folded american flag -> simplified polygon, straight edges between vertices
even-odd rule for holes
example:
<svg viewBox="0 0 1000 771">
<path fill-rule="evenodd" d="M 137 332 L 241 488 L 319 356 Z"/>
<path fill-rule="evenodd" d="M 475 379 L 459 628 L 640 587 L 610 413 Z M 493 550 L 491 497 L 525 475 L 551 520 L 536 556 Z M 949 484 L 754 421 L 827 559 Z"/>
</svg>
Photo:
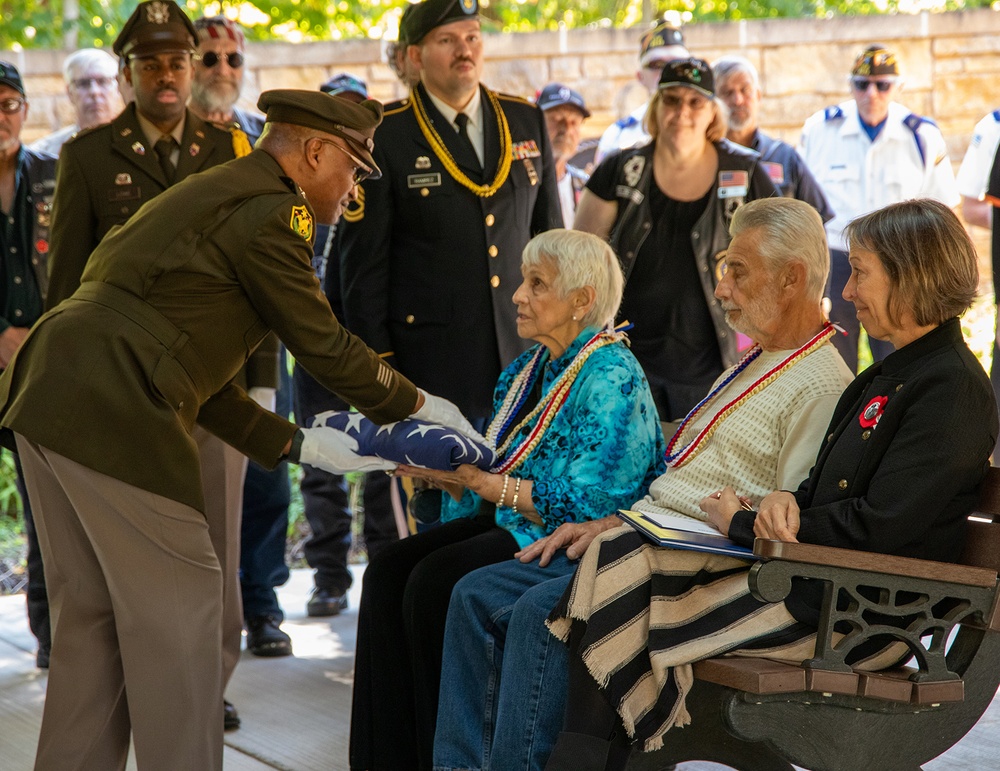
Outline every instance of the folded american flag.
<svg viewBox="0 0 1000 771">
<path fill-rule="evenodd" d="M 453 429 L 414 419 L 408 419 L 380 426 L 358 413 L 345 411 L 330 411 L 316 415 L 311 422 L 312 427 L 325 426 L 344 431 L 358 442 L 360 455 L 375 456 L 397 463 L 437 470 L 453 470 L 462 464 L 471 464 L 488 471 L 495 463 L 495 451 L 489 447 L 472 440 Z"/>
</svg>

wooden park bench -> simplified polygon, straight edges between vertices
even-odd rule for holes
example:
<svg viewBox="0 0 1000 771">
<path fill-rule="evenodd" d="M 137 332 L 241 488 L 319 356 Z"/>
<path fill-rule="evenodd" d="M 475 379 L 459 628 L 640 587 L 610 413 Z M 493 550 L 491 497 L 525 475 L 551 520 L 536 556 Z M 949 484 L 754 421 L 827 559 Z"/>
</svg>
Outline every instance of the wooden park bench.
<svg viewBox="0 0 1000 771">
<path fill-rule="evenodd" d="M 1000 568 L 1000 468 L 991 468 L 983 486 L 979 506 L 970 521 L 964 553 L 958 565 L 834 548 L 757 539 L 754 552 L 763 559 L 751 570 L 750 587 L 756 597 L 775 603 L 787 597 L 793 576 L 827 582 L 815 658 L 796 666 L 755 658 L 723 657 L 701 661 L 694 668 L 696 682 L 686 702 L 693 721 L 687 728 L 671 730 L 661 751 L 633 754 L 629 771 L 659 771 L 681 761 L 708 760 L 746 771 L 788 770 L 792 764 L 815 771 L 914 770 L 953 746 L 973 727 L 989 706 L 1000 684 L 1000 607 L 998 603 L 998 572 Z M 854 671 L 844 660 L 850 649 L 864 640 L 887 632 L 910 645 L 914 665 L 875 673 Z M 905 631 L 879 625 L 874 615 L 915 618 Z M 835 646 L 831 638 L 836 623 L 846 622 L 852 631 Z M 837 597 L 849 597 L 847 610 L 837 611 Z"/>
</svg>

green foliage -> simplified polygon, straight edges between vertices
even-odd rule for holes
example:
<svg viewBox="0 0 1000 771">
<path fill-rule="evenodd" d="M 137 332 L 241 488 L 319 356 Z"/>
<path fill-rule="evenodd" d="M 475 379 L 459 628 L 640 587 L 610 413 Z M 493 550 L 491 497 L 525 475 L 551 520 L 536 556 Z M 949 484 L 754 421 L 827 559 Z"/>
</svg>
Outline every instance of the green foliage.
<svg viewBox="0 0 1000 771">
<path fill-rule="evenodd" d="M 942 11 L 990 6 L 994 0 L 649 0 L 648 4 L 640 0 L 480 0 L 484 27 L 489 31 L 527 31 L 592 25 L 607 26 L 629 26 L 641 23 L 646 6 L 656 18 L 669 15 L 684 23 L 763 18 L 875 14 L 925 10 Z M 409 0 L 179 0 L 192 17 L 224 13 L 243 22 L 250 40 L 276 40 L 301 41 L 371 37 L 395 39 L 400 13 Z M 64 27 L 73 23 L 65 21 L 65 0 L 0 0 L 0 48 L 62 48 Z M 109 47 L 124 22 L 138 4 L 138 0 L 77 0 L 79 19 L 75 24 L 78 46 Z"/>
</svg>

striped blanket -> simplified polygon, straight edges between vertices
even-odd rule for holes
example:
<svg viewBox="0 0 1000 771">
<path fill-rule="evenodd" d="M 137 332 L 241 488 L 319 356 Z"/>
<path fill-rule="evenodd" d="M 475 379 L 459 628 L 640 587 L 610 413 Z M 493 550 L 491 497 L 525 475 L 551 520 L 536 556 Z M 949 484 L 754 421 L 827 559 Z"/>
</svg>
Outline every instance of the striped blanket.
<svg viewBox="0 0 1000 771">
<path fill-rule="evenodd" d="M 585 631 L 575 655 L 581 655 L 587 668 L 617 708 L 628 733 L 646 752 L 660 748 L 668 730 L 691 722 L 684 701 L 693 683 L 692 662 L 728 653 L 798 663 L 814 656 L 815 628 L 796 622 L 782 603 L 765 603 L 752 598 L 746 578 L 752 563 L 732 557 L 658 547 L 630 527 L 622 526 L 600 535 L 583 556 L 572 583 L 547 622 L 554 635 L 566 641 L 572 619 L 585 622 Z M 865 668 L 879 669 L 899 662 L 898 649 L 865 663 Z"/>
</svg>

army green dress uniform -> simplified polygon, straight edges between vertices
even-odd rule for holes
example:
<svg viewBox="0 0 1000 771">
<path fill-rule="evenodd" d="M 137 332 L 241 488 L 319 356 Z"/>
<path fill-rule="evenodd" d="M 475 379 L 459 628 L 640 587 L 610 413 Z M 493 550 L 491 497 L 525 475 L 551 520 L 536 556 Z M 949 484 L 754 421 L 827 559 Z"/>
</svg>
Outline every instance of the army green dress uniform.
<svg viewBox="0 0 1000 771">
<path fill-rule="evenodd" d="M 91 252 L 113 226 L 124 224 L 145 203 L 171 186 L 141 127 L 136 112 L 136 106 L 133 102 L 111 123 L 82 132 L 64 145 L 59 161 L 53 217 L 49 289 L 46 308 L 52 308 L 75 292 Z M 235 158 L 231 134 L 205 122 L 187 109 L 174 184 L 195 173 Z"/>
<path fill-rule="evenodd" d="M 260 408 L 230 381 L 270 329 L 317 379 L 378 422 L 402 419 L 414 410 L 416 390 L 336 322 L 311 267 L 313 215 L 304 197 L 271 156 L 259 151 L 170 188 L 102 242 L 89 261 L 80 290 L 40 320 L 0 382 L 0 423 L 14 431 L 28 471 L 30 493 L 38 499 L 43 550 L 57 577 L 49 579 L 56 629 L 47 705 L 74 703 L 74 692 L 100 694 L 84 712 L 52 707 L 58 721 L 44 724 L 38 768 L 75 767 L 78 745 L 65 740 L 64 732 L 98 737 L 121 726 L 126 680 L 127 704 L 140 768 L 221 768 L 221 689 L 219 621 L 223 581 L 204 517 L 198 453 L 190 434 L 197 422 L 266 467 L 275 466 L 297 426 Z"/>
</svg>

